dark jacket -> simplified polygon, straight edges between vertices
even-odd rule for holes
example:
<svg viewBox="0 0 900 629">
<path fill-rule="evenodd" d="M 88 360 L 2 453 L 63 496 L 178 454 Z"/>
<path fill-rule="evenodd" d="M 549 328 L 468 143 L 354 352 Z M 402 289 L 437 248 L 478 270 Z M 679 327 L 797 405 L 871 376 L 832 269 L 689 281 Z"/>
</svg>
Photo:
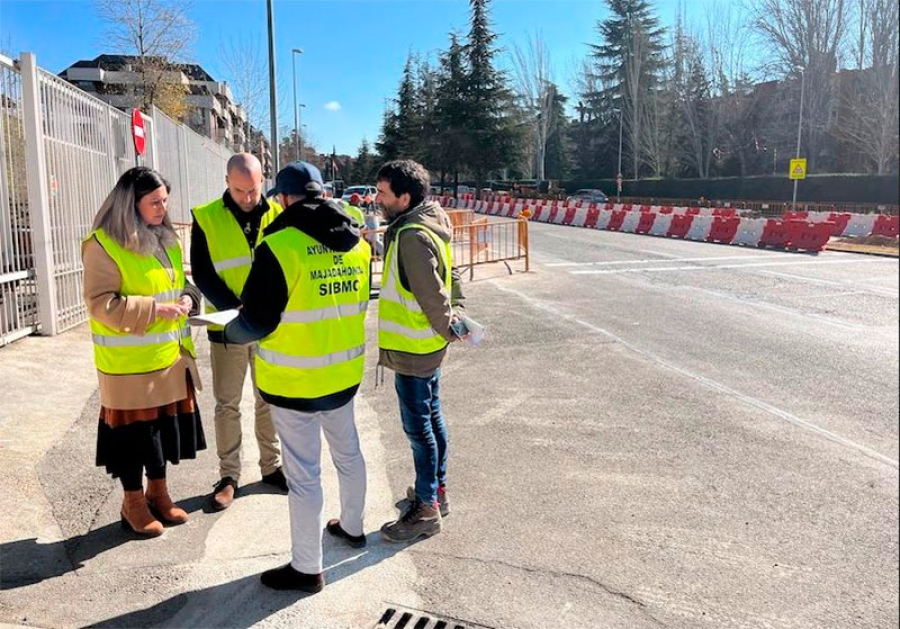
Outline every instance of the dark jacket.
<svg viewBox="0 0 900 629">
<path fill-rule="evenodd" d="M 397 258 L 401 285 L 412 292 L 434 330 L 450 342 L 456 340 L 449 327 L 454 308 L 461 309 L 463 299 L 458 274 L 453 270 L 453 295 L 444 284 L 444 270 L 438 250 L 433 240 L 421 230 L 407 230 L 398 235 L 401 228 L 413 224 L 419 224 L 431 230 L 445 242 L 450 243 L 452 236 L 452 226 L 447 215 L 437 202 L 426 201 L 396 217 L 387 228 L 385 235 L 385 250 L 394 245 Z M 430 377 L 442 363 L 446 353 L 446 347 L 430 354 L 420 355 L 393 350 L 379 349 L 379 364 L 400 374 L 419 377 Z"/>
<path fill-rule="evenodd" d="M 288 303 L 289 295 L 287 280 L 275 255 L 264 240 L 256 249 L 250 273 L 241 296 L 241 308 L 239 316 L 225 326 L 224 339 L 226 343 L 245 343 L 257 341 L 274 332 Z M 296 228 L 335 252 L 347 252 L 354 248 L 360 239 L 359 229 L 348 215 L 344 213 L 339 203 L 333 200 L 316 199 L 309 201 L 295 203 L 286 208 L 264 231 L 264 237 L 283 229 Z M 322 398 L 287 398 L 273 395 L 260 391 L 261 396 L 269 403 L 280 407 L 309 412 L 335 409 L 349 402 L 358 389 L 358 385 Z"/>
<path fill-rule="evenodd" d="M 210 256 L 207 237 L 195 218 L 192 224 L 190 254 L 192 278 L 207 300 L 219 311 L 236 308 L 241 304 L 240 296 L 234 294 L 221 277 L 217 274 Z M 245 235 L 252 252 L 256 242 L 262 217 L 269 209 L 268 201 L 263 196 L 253 211 L 245 212 L 238 207 L 227 190 L 222 197 L 224 205 L 234 216 Z M 223 332 L 219 330 L 207 330 L 210 342 L 223 342 Z"/>
</svg>

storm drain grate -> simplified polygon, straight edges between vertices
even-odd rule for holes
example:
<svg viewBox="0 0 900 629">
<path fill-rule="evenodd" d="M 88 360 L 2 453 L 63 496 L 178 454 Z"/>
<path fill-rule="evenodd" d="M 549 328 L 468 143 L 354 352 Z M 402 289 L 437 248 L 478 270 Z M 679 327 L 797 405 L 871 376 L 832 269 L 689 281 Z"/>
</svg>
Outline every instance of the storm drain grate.
<svg viewBox="0 0 900 629">
<path fill-rule="evenodd" d="M 459 621 L 454 619 L 442 618 L 426 613 L 389 606 L 373 629 L 478 629 L 482 626 Z"/>
</svg>

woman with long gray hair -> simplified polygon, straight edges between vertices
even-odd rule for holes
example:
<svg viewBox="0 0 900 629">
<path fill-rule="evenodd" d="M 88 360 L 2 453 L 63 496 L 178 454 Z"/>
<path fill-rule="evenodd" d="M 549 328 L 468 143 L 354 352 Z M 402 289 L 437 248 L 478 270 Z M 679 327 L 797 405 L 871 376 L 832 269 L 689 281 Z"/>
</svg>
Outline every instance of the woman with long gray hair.
<svg viewBox="0 0 900 629">
<path fill-rule="evenodd" d="M 157 171 L 144 167 L 134 167 L 122 175 L 96 215 L 89 235 L 83 240 L 84 296 L 89 315 L 99 382 L 100 403 L 96 463 L 120 481 L 125 493 L 120 517 L 123 527 L 144 536 L 159 536 L 164 530 L 163 523 L 178 524 L 188 521 L 188 514 L 172 502 L 167 486 L 165 465 L 196 457 L 196 452 L 207 447 L 193 387 L 200 386 L 187 316 L 199 311 L 200 293 L 186 281 L 178 237 L 166 212 L 170 185 Z M 143 479 L 145 472 L 148 480 L 145 494 Z"/>
</svg>

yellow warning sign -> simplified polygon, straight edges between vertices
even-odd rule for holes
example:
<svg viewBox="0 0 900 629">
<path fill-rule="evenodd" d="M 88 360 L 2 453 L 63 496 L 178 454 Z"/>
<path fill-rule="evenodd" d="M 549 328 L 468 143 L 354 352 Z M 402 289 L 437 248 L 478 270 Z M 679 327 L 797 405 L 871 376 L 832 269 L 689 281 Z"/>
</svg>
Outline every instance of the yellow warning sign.
<svg viewBox="0 0 900 629">
<path fill-rule="evenodd" d="M 790 165 L 789 178 L 792 180 L 800 180 L 805 179 L 807 170 L 807 161 L 804 157 L 799 159 L 790 159 Z"/>
</svg>

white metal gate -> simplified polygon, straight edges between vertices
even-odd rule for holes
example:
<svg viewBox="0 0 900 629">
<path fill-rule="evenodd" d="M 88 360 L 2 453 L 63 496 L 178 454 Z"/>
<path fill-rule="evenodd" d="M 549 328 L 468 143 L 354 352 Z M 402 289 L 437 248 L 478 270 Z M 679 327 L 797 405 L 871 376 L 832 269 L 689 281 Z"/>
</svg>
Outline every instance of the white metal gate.
<svg viewBox="0 0 900 629">
<path fill-rule="evenodd" d="M 0 56 L 0 346 L 32 333 L 37 328 L 37 301 L 35 285 L 31 226 L 28 213 L 23 118 L 22 90 L 20 76 L 10 59 Z"/>
<path fill-rule="evenodd" d="M 175 122 L 156 110 L 146 117 L 147 153 L 137 158 L 131 140 L 131 117 L 37 66 L 34 55 L 25 52 L 17 63 L 0 55 L 0 346 L 37 331 L 51 336 L 88 320 L 82 296 L 83 276 L 81 241 L 88 233 L 95 214 L 121 174 L 139 162 L 159 170 L 172 184 L 172 221 L 183 224 L 179 232 L 186 233 L 191 207 L 220 195 L 224 189 L 225 164 L 233 152 Z"/>
</svg>

